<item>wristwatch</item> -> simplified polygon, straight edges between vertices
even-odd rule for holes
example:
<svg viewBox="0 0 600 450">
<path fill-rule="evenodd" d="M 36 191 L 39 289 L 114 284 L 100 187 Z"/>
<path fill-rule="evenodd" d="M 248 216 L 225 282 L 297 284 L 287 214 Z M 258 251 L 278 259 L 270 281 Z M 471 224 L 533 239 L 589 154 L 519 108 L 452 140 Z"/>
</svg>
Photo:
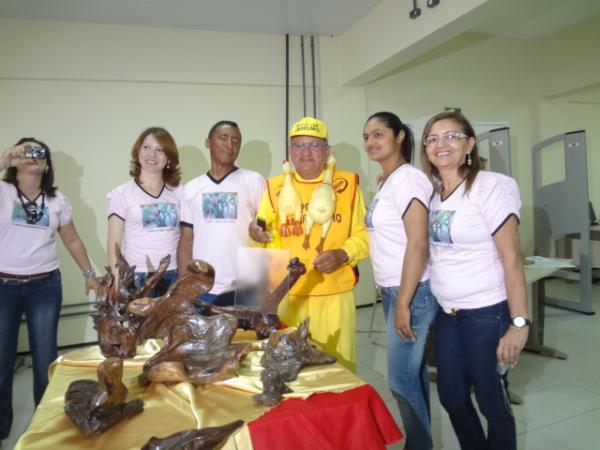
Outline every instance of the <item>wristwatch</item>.
<svg viewBox="0 0 600 450">
<path fill-rule="evenodd" d="M 517 316 L 511 319 L 512 323 L 513 326 L 520 329 L 531 324 L 531 322 L 528 318 L 521 316 Z"/>
<path fill-rule="evenodd" d="M 83 276 L 85 279 L 89 279 L 95 277 L 96 274 L 93 268 L 88 269 L 90 270 L 84 271 L 82 272 Z"/>
</svg>

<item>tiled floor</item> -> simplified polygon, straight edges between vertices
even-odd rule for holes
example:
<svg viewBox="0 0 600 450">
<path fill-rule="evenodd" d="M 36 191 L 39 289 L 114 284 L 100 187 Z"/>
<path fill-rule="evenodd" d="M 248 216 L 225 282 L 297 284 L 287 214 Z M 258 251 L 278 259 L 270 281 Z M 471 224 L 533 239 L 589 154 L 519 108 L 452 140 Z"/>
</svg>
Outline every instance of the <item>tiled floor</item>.
<svg viewBox="0 0 600 450">
<path fill-rule="evenodd" d="M 600 450 L 600 285 L 594 285 L 593 298 L 596 315 L 590 316 L 546 306 L 545 345 L 568 353 L 568 360 L 561 360 L 524 352 L 517 367 L 509 375 L 509 382 L 512 390 L 524 399 L 523 405 L 513 405 L 513 412 L 517 421 L 518 450 Z M 386 372 L 385 335 L 380 333 L 369 339 L 366 333 L 359 332 L 357 336 L 358 374 L 378 390 L 399 424 L 400 420 L 398 410 L 389 390 L 384 376 Z M 436 386 L 432 382 L 431 389 L 432 425 L 435 450 L 460 450 L 449 420 L 438 400 Z M 368 330 L 372 308 L 362 308 L 358 310 L 357 330 Z M 380 306 L 377 308 L 374 329 L 383 330 L 383 319 Z M 578 285 L 560 285 L 561 290 L 573 291 Z M 403 442 L 387 447 L 394 450 L 403 448 Z"/>
<path fill-rule="evenodd" d="M 517 421 L 518 443 L 519 450 L 596 450 L 600 448 L 600 285 L 594 285 L 594 309 L 598 314 L 590 316 L 550 307 L 546 307 L 545 345 L 569 353 L 566 361 L 545 357 L 530 353 L 524 353 L 519 364 L 508 376 L 513 390 L 524 398 L 524 404 L 512 406 Z M 388 388 L 385 377 L 386 369 L 385 336 L 380 333 L 374 334 L 371 340 L 363 331 L 368 330 L 372 308 L 359 308 L 357 316 L 357 336 L 358 372 L 360 376 L 374 386 L 386 402 L 397 422 L 401 424 L 397 408 Z M 19 437 L 27 427 L 33 411 L 31 368 L 19 371 L 15 378 L 14 393 L 15 419 L 11 435 L 2 444 L 2 449 L 12 449 Z M 432 425 L 435 450 L 458 450 L 459 448 L 447 415 L 439 404 L 435 384 L 431 384 Z M 383 328 L 383 320 L 380 306 L 376 311 L 374 329 L 380 332 Z M 393 450 L 403 449 L 403 443 L 388 447 Z M 559 288 L 572 289 L 577 285 L 566 285 Z"/>
</svg>

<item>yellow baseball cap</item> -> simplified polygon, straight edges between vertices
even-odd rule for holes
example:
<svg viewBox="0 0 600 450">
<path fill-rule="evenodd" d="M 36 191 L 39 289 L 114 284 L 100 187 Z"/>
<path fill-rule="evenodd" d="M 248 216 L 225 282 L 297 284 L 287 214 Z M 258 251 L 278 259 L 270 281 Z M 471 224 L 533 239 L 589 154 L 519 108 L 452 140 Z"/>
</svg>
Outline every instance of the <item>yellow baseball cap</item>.
<svg viewBox="0 0 600 450">
<path fill-rule="evenodd" d="M 328 139 L 328 132 L 325 123 L 318 119 L 311 117 L 305 117 L 298 121 L 299 122 L 294 123 L 289 132 L 289 137 L 300 136 L 311 136 L 324 139 Z"/>
</svg>

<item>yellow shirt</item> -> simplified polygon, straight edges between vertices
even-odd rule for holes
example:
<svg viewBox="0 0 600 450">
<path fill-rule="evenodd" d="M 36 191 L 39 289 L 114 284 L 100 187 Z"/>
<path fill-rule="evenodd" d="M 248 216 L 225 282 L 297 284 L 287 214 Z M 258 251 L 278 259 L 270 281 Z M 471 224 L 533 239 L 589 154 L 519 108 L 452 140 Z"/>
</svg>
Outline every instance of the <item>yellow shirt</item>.
<svg viewBox="0 0 600 450">
<path fill-rule="evenodd" d="M 268 181 L 268 190 L 262 198 L 257 216 L 265 220 L 268 230 L 272 236 L 272 241 L 266 247 L 290 249 L 292 257 L 297 257 L 306 265 L 307 274 L 303 275 L 292 289 L 290 294 L 303 296 L 312 295 L 330 295 L 351 290 L 357 281 L 357 273 L 354 267 L 358 261 L 368 256 L 368 234 L 364 225 L 365 209 L 364 200 L 358 185 L 358 175 L 349 172 L 335 171 L 333 177 L 333 186 L 336 193 L 336 207 L 333 223 L 324 242 L 324 251 L 341 248 L 347 253 L 349 261 L 330 274 L 323 274 L 313 268 L 312 263 L 318 255 L 315 249 L 320 240 L 321 226 L 314 224 L 310 234 L 310 245 L 308 249 L 303 248 L 304 235 L 284 237 L 280 235 L 277 208 L 278 195 L 283 183 L 284 176 L 274 177 Z M 292 175 L 294 186 L 302 200 L 302 223 L 304 223 L 307 206 L 313 192 L 323 179 L 323 172 L 318 179 L 305 180 L 297 174 Z"/>
</svg>

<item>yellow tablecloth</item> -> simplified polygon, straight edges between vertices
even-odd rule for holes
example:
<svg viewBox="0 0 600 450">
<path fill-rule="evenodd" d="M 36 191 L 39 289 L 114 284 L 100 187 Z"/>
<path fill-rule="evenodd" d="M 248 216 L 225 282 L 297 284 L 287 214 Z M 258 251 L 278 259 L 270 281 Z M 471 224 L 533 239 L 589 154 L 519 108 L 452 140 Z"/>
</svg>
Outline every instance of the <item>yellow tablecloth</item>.
<svg viewBox="0 0 600 450">
<path fill-rule="evenodd" d="M 50 383 L 27 431 L 22 435 L 15 448 L 19 450 L 50 449 L 139 449 L 153 436 L 163 437 L 187 429 L 222 425 L 237 419 L 242 419 L 247 423 L 259 417 L 270 408 L 254 403 L 251 396 L 261 391 L 260 373 L 262 369 L 259 363 L 261 357 L 260 342 L 250 340 L 254 333 L 239 333 L 235 339 L 252 341 L 253 349 L 242 362 L 238 377 L 204 387 L 197 387 L 187 382 L 170 385 L 159 383 L 153 383 L 145 388 L 139 386 L 137 378 L 145 361 L 160 348 L 158 342 L 150 341 L 138 348 L 138 354 L 135 358 L 124 361 L 123 381 L 129 390 L 128 400 L 139 398 L 144 401 L 144 411 L 131 419 L 117 424 L 98 437 L 84 437 L 69 420 L 64 412 L 64 396 L 70 383 L 79 379 L 96 379 L 96 368 L 103 358 L 97 345 L 73 351 L 58 358 L 50 369 Z M 330 366 L 319 366 L 302 370 L 297 380 L 288 384 L 294 392 L 285 396 L 305 398 L 316 392 L 341 392 L 365 384 L 361 379 L 338 363 Z M 229 439 L 223 448 L 227 450 L 253 449 L 248 429 L 245 425 Z"/>
</svg>

